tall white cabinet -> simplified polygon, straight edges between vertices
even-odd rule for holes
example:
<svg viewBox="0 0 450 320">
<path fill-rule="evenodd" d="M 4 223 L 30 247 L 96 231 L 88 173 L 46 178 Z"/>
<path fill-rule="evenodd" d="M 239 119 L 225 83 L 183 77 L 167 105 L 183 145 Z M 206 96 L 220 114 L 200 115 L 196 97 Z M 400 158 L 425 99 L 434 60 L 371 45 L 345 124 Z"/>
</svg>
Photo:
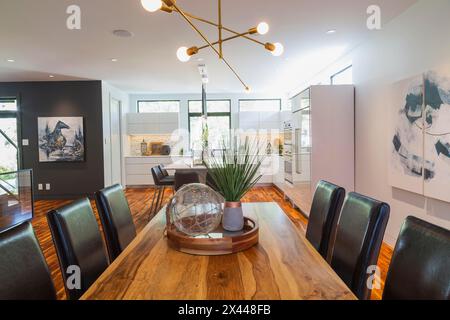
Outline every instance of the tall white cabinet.
<svg viewBox="0 0 450 320">
<path fill-rule="evenodd" d="M 350 85 L 340 85 L 336 86 L 313 86 L 291 99 L 293 113 L 294 141 L 294 156 L 293 161 L 294 183 L 303 185 L 310 188 L 312 195 L 319 180 L 325 180 L 344 187 L 349 192 L 354 190 L 354 169 L 355 165 L 354 134 L 354 87 Z"/>
</svg>

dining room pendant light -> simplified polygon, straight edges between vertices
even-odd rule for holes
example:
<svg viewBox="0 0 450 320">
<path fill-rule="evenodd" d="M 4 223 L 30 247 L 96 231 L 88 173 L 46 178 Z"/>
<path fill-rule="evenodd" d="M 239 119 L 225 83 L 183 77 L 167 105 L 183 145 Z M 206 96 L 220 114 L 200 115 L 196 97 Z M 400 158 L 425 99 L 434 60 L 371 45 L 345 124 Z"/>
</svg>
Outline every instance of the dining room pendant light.
<svg viewBox="0 0 450 320">
<path fill-rule="evenodd" d="M 270 29 L 269 25 L 265 22 L 262 22 L 258 24 L 257 29 L 258 34 L 263 35 L 267 34 L 268 33 Z"/>
<path fill-rule="evenodd" d="M 155 12 L 161 9 L 163 5 L 163 4 L 162 0 L 141 0 L 141 3 L 145 10 L 149 11 L 150 12 Z"/>
<path fill-rule="evenodd" d="M 273 51 L 272 52 L 273 55 L 276 56 L 281 56 L 284 52 L 284 46 L 280 43 L 275 43 L 274 46 L 275 47 Z"/>
<path fill-rule="evenodd" d="M 212 21 L 196 16 L 181 9 L 177 3 L 177 0 L 141 0 L 142 5 L 147 11 L 154 12 L 160 10 L 169 13 L 178 13 L 189 25 L 205 42 L 204 46 L 184 47 L 180 47 L 177 51 L 177 58 L 184 63 L 190 61 L 191 57 L 196 54 L 201 50 L 209 48 L 215 52 L 220 60 L 222 60 L 242 84 L 247 92 L 249 87 L 224 56 L 223 43 L 239 38 L 245 39 L 262 46 L 266 49 L 271 52 L 273 56 L 281 56 L 284 52 L 284 46 L 280 43 L 270 43 L 262 42 L 251 36 L 260 35 L 266 35 L 270 29 L 268 22 L 261 22 L 255 27 L 251 28 L 244 32 L 237 32 L 230 28 L 226 27 L 222 24 L 222 0 L 218 0 L 218 22 Z M 217 28 L 218 41 L 210 41 L 203 31 L 192 22 L 195 20 L 213 27 Z M 225 37 L 225 33 L 231 34 Z"/>
</svg>

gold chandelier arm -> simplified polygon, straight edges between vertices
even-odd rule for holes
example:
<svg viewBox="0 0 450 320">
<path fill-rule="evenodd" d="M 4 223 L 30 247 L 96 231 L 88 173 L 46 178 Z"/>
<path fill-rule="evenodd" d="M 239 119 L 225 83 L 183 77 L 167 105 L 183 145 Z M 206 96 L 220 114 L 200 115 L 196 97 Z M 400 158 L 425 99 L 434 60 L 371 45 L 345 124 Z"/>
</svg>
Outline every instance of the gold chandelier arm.
<svg viewBox="0 0 450 320">
<path fill-rule="evenodd" d="M 265 43 L 250 37 L 246 35 L 241 36 L 246 39 L 256 43 L 263 46 L 265 45 Z M 223 29 L 231 33 L 233 33 L 237 35 L 239 34 L 239 33 L 228 28 L 224 27 L 223 28 Z M 246 34 L 248 34 L 247 32 Z"/>
<path fill-rule="evenodd" d="M 207 38 L 193 23 L 185 13 L 174 3 L 173 6 L 178 13 L 183 17 L 196 32 L 207 42 L 208 46 L 212 48 L 220 58 L 220 53 L 214 46 Z M 246 84 L 234 69 L 223 56 L 222 58 L 221 58 L 228 67 L 248 91 L 249 87 Z"/>
<path fill-rule="evenodd" d="M 245 35 L 249 34 L 249 32 L 245 32 L 247 33 L 238 34 L 224 39 L 221 40 L 223 41 L 217 41 L 212 43 L 212 45 L 215 45 L 232 40 L 237 38 L 242 37 Z M 199 49 L 197 50 L 201 50 L 209 47 L 209 45 L 205 45 L 197 48 Z"/>
<path fill-rule="evenodd" d="M 205 41 L 208 45 L 210 47 L 216 52 L 220 59 L 220 53 L 207 38 L 194 24 L 184 12 L 175 4 L 173 4 L 173 6 L 175 9 L 186 21 Z"/>
<path fill-rule="evenodd" d="M 228 67 L 234 74 L 237 78 L 242 84 L 246 90 L 250 90 L 250 88 L 242 79 L 239 75 L 234 69 L 228 62 L 225 58 L 221 58 Z"/>
<path fill-rule="evenodd" d="M 194 15 L 185 11 L 184 10 L 184 14 L 188 17 L 195 20 L 208 24 L 213 26 L 218 27 L 218 24 L 214 22 L 208 20 Z"/>
<path fill-rule="evenodd" d="M 223 58 L 223 54 L 222 37 L 222 27 L 223 29 L 222 22 L 222 5 L 221 0 L 218 0 L 218 16 L 219 24 L 218 28 L 219 32 L 219 46 L 220 58 Z"/>
<path fill-rule="evenodd" d="M 185 15 L 190 18 L 207 24 L 217 27 L 220 25 L 216 23 L 200 17 L 194 15 L 187 12 L 184 12 Z M 257 40 L 246 35 L 241 36 L 246 39 L 256 43 L 260 45 L 265 46 L 265 43 Z M 237 35 L 242 34 L 238 32 L 226 27 L 222 26 L 222 29 L 234 34 Z"/>
</svg>

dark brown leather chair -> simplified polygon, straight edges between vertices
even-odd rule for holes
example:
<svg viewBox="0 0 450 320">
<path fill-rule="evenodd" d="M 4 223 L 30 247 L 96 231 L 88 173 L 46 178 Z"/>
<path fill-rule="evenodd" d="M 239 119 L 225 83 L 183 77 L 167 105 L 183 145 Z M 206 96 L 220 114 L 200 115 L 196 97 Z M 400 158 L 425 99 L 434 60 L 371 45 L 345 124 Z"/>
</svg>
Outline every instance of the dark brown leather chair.
<svg viewBox="0 0 450 320">
<path fill-rule="evenodd" d="M 330 261 L 331 255 L 331 250 L 340 213 L 345 195 L 345 189 L 331 183 L 324 181 L 320 181 L 317 186 L 314 196 L 309 218 L 306 234 L 306 237 L 320 254 L 328 261 Z"/>
<path fill-rule="evenodd" d="M 154 182 L 157 191 L 153 195 L 152 203 L 151 205 L 149 219 L 150 219 L 161 209 L 162 203 L 164 197 L 165 189 L 168 187 L 173 188 L 174 184 L 174 177 L 166 176 L 165 175 L 162 170 L 162 165 L 157 166 L 152 168 L 151 171 Z"/>
<path fill-rule="evenodd" d="M 359 299 L 365 300 L 369 299 L 371 290 L 367 286 L 368 277 L 372 275 L 368 271 L 368 267 L 376 265 L 389 217 L 390 209 L 388 204 L 372 199 L 356 193 L 350 193 L 346 198 L 338 224 L 331 262 L 331 266 L 335 271 Z"/>
<path fill-rule="evenodd" d="M 58 257 L 62 274 L 66 288 L 66 292 L 69 299 L 74 300 L 79 299 L 82 295 L 103 272 L 108 266 L 108 260 L 103 241 L 97 222 L 88 199 L 81 199 L 61 208 L 48 212 L 47 217 Z M 80 268 L 81 276 L 81 287 L 72 289 L 67 286 L 67 279 L 74 274 L 67 272 L 69 266 L 76 266 Z"/>
<path fill-rule="evenodd" d="M 175 178 L 170 176 L 166 176 L 162 170 L 162 166 L 160 165 L 151 169 L 153 180 L 155 184 L 156 190 L 153 194 L 153 198 L 152 203 L 150 210 L 149 220 L 161 209 L 163 198 L 164 200 L 164 193 L 167 187 L 173 188 L 175 180 Z"/>
<path fill-rule="evenodd" d="M 164 178 L 164 180 L 174 182 L 174 175 L 169 175 L 169 174 L 167 170 L 163 165 L 160 165 L 158 166 Z"/>
<path fill-rule="evenodd" d="M 426 222 L 414 217 L 408 217 L 404 223 L 395 247 L 384 288 L 383 300 L 450 300 L 450 231 Z"/>
<path fill-rule="evenodd" d="M 195 172 L 186 171 L 188 172 L 181 171 L 177 171 L 175 174 L 175 179 L 174 190 L 177 191 L 186 185 L 196 183 L 200 183 L 199 175 Z"/>
<path fill-rule="evenodd" d="M 15 227 L 0 234 L 0 300 L 56 300 L 56 294 L 49 270 L 42 252 L 33 230 L 32 225 L 28 222 Z"/>
<path fill-rule="evenodd" d="M 110 262 L 113 262 L 136 236 L 136 229 L 134 224 L 129 206 L 121 185 L 118 184 L 99 191 L 95 194 L 96 203 L 99 215 L 102 224 L 109 255 Z"/>
</svg>

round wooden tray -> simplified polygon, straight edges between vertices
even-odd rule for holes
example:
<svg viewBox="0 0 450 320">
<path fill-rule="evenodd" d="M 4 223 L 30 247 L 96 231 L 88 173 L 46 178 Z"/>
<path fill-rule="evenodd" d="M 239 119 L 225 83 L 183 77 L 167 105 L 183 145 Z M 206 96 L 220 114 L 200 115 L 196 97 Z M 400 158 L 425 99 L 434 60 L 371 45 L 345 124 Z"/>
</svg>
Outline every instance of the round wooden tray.
<svg viewBox="0 0 450 320">
<path fill-rule="evenodd" d="M 259 228 L 257 223 L 251 218 L 245 217 L 244 229 L 242 231 L 234 232 L 230 232 L 223 229 L 221 225 L 207 236 L 198 237 L 194 238 L 178 231 L 173 224 L 167 225 L 167 238 L 170 247 L 174 249 L 188 254 L 210 256 L 232 254 L 246 250 L 257 244 L 259 240 Z"/>
</svg>

